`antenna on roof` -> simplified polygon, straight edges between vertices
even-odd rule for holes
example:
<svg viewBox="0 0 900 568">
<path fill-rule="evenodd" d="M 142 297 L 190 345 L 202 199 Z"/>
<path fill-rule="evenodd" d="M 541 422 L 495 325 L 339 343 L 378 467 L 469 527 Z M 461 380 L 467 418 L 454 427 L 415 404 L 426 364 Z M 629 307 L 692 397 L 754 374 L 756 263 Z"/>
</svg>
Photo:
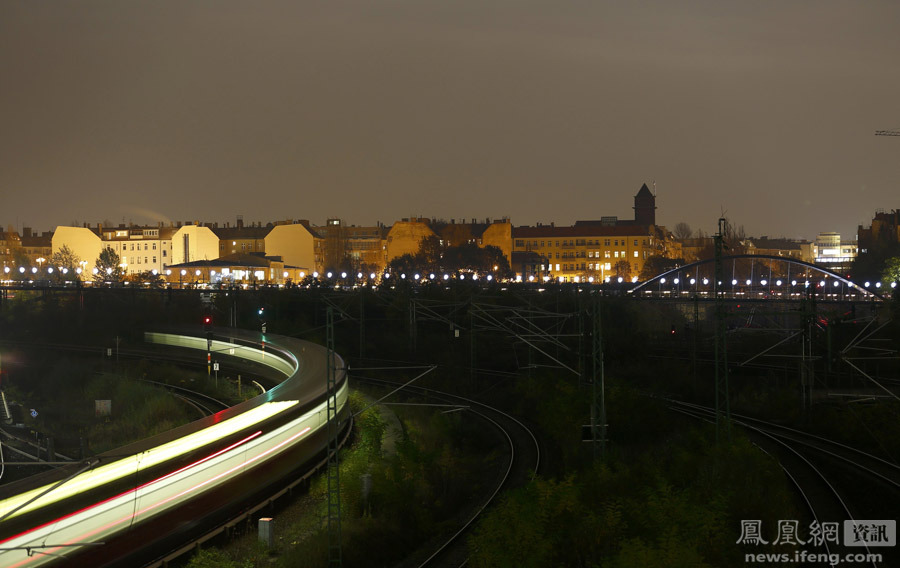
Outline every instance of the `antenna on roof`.
<svg viewBox="0 0 900 568">
<path fill-rule="evenodd" d="M 654 197 L 658 196 L 657 195 L 656 187 L 656 183 L 655 180 L 652 180 L 653 194 Z"/>
</svg>

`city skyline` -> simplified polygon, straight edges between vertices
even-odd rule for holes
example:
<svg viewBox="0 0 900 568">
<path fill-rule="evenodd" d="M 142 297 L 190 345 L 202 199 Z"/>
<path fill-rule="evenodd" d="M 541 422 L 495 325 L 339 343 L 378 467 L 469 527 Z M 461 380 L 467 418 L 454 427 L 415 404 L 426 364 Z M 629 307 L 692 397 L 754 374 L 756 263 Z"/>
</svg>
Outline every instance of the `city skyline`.
<svg viewBox="0 0 900 568">
<path fill-rule="evenodd" d="M 631 218 L 631 198 L 642 183 L 657 184 L 657 222 L 671 229 L 680 221 L 711 234 L 723 212 L 751 234 L 811 239 L 821 232 L 836 231 L 851 239 L 878 209 L 900 208 L 900 139 L 875 137 L 874 130 L 900 127 L 900 73 L 896 72 L 900 7 L 893 2 L 820 2 L 813 9 L 796 2 L 746 5 L 706 1 L 621 6 L 493 2 L 426 5 L 404 2 L 376 6 L 353 2 L 339 6 L 270 2 L 247 4 L 227 2 L 48 5 L 4 3 L 0 8 L 0 70 L 6 87 L 0 91 L 0 188 L 4 223 L 41 231 L 76 222 L 232 221 L 240 214 L 248 222 L 303 218 L 318 224 L 333 216 L 361 226 L 408 217 L 510 218 L 515 225 L 563 224 L 610 215 Z"/>
</svg>

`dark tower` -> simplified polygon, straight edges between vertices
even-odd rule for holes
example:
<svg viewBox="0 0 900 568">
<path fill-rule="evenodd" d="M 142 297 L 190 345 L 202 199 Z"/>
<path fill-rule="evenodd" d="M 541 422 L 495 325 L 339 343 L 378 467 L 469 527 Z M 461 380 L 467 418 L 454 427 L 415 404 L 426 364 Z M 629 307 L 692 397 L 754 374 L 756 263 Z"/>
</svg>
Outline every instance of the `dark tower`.
<svg viewBox="0 0 900 568">
<path fill-rule="evenodd" d="M 655 225 L 655 197 L 644 183 L 634 198 L 635 224 L 640 225 Z"/>
</svg>

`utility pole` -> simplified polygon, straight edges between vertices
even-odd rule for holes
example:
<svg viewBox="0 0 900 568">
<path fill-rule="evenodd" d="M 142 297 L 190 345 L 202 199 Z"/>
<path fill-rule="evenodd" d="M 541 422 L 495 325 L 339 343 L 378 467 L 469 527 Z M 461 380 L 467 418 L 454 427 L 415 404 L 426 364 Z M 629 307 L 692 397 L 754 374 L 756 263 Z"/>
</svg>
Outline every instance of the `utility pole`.
<svg viewBox="0 0 900 568">
<path fill-rule="evenodd" d="M 409 320 L 410 342 L 410 351 L 413 355 L 416 350 L 416 306 L 414 297 L 410 297 L 409 304 Z"/>
<path fill-rule="evenodd" d="M 327 512 L 329 563 L 329 568 L 341 568 L 342 563 L 340 482 L 339 470 L 338 439 L 340 428 L 338 418 L 336 374 L 335 361 L 333 307 L 328 305 L 326 315 L 327 398 L 327 410 L 326 414 L 328 442 L 327 447 L 327 491 L 328 495 Z"/>
<path fill-rule="evenodd" d="M 804 409 L 809 410 L 812 405 L 812 393 L 815 374 L 813 355 L 813 330 L 815 323 L 816 306 L 813 291 L 813 284 L 806 288 L 806 298 L 801 301 L 801 306 L 803 320 L 802 327 L 801 357 L 800 364 L 802 399 Z"/>
<path fill-rule="evenodd" d="M 724 240 L 726 229 L 726 219 L 720 218 L 718 224 L 718 232 L 715 236 L 715 278 L 714 282 L 716 323 L 715 344 L 715 390 L 716 438 L 717 444 L 723 437 L 730 438 L 730 415 L 728 385 L 728 372 L 725 321 L 726 315 L 725 311 L 722 285 L 723 273 L 722 259 L 723 251 L 726 247 Z"/>
<path fill-rule="evenodd" d="M 367 288 L 365 286 L 360 288 L 360 305 L 359 328 L 359 358 L 362 359 L 365 354 L 365 302 L 364 300 Z"/>
<path fill-rule="evenodd" d="M 698 368 L 697 358 L 699 335 L 699 299 L 696 293 L 693 297 L 693 330 L 692 353 L 692 371 L 694 384 L 697 384 Z"/>
<path fill-rule="evenodd" d="M 476 340 L 475 319 L 470 310 L 470 382 L 473 389 L 476 382 L 476 362 L 477 358 L 476 351 Z"/>
<path fill-rule="evenodd" d="M 592 443 L 594 451 L 594 459 L 604 459 L 606 454 L 606 439 L 607 421 L 605 403 L 605 375 L 602 344 L 600 305 L 600 294 L 595 292 L 592 307 L 592 390 L 591 425 Z"/>
</svg>

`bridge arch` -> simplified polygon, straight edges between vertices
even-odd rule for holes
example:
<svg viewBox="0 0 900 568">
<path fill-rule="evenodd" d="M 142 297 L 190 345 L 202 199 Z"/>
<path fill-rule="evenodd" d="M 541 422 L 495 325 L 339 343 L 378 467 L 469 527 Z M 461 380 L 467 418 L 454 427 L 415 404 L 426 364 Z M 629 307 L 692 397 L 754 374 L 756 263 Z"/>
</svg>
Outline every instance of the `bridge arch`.
<svg viewBox="0 0 900 568">
<path fill-rule="evenodd" d="M 806 288 L 812 286 L 817 297 L 836 300 L 853 298 L 874 301 L 883 301 L 884 297 L 878 292 L 885 287 L 877 287 L 869 283 L 864 287 L 829 269 L 794 258 L 770 255 L 740 254 L 721 257 L 724 271 L 730 270 L 730 274 L 723 274 L 722 289 L 729 295 L 758 296 L 798 296 L 806 294 Z M 669 294 L 689 295 L 693 292 L 703 295 L 714 293 L 713 279 L 715 259 L 705 259 L 666 271 L 637 285 L 630 290 L 631 294 L 659 292 Z"/>
</svg>

